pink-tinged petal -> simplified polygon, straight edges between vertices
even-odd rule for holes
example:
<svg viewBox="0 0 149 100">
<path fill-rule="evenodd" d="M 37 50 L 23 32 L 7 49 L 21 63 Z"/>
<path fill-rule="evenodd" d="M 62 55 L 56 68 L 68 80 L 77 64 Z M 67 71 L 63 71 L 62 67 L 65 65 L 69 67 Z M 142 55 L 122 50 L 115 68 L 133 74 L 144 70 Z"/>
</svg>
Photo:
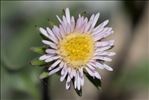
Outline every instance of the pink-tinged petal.
<svg viewBox="0 0 149 100">
<path fill-rule="evenodd" d="M 67 26 L 66 31 L 68 35 L 71 31 L 71 24 L 70 26 L 67 22 Z"/>
<path fill-rule="evenodd" d="M 104 30 L 102 32 L 98 33 L 97 34 L 93 36 L 95 41 L 97 41 L 108 36 L 113 33 L 112 28 L 104 28 Z"/>
<path fill-rule="evenodd" d="M 52 30 L 56 36 L 58 40 L 61 40 L 61 37 L 59 32 L 59 28 L 56 26 L 54 26 Z"/>
<path fill-rule="evenodd" d="M 40 27 L 39 30 L 40 31 L 42 35 L 47 36 L 45 37 L 49 38 L 49 36 L 47 32 L 44 28 Z"/>
<path fill-rule="evenodd" d="M 43 43 L 49 46 L 54 49 L 58 49 L 57 48 L 56 44 L 55 44 L 51 42 L 46 40 L 42 40 Z"/>
<path fill-rule="evenodd" d="M 94 36 L 101 33 L 106 29 L 104 28 L 100 28 L 96 31 L 92 32 L 93 37 Z"/>
<path fill-rule="evenodd" d="M 69 8 L 66 8 L 65 12 L 67 21 L 70 25 L 70 13 Z"/>
<path fill-rule="evenodd" d="M 59 27 L 60 29 L 60 33 L 63 39 L 65 37 L 65 33 L 63 28 L 61 24 Z"/>
<path fill-rule="evenodd" d="M 80 16 L 77 20 L 76 24 L 75 31 L 79 32 L 79 29 L 81 25 L 81 18 Z"/>
<path fill-rule="evenodd" d="M 105 64 L 103 64 L 104 68 L 109 71 L 113 71 L 113 69 L 109 66 Z"/>
<path fill-rule="evenodd" d="M 85 33 L 85 29 L 88 23 L 88 21 L 87 17 L 83 20 L 83 24 L 81 28 L 81 33 Z"/>
<path fill-rule="evenodd" d="M 89 32 L 90 26 L 91 26 L 91 22 L 88 22 L 85 27 L 84 32 L 85 33 Z"/>
<path fill-rule="evenodd" d="M 93 29 L 96 24 L 100 15 L 100 13 L 97 13 L 94 18 L 93 21 L 91 28 L 92 27 Z"/>
<path fill-rule="evenodd" d="M 49 58 L 53 56 L 51 55 L 45 55 L 47 54 L 43 55 L 38 59 L 40 60 L 44 60 Z"/>
<path fill-rule="evenodd" d="M 46 49 L 46 53 L 51 54 L 57 54 L 57 50 L 53 49 Z"/>
<path fill-rule="evenodd" d="M 60 67 L 58 67 L 54 69 L 49 72 L 49 75 L 51 75 L 57 72 L 62 68 Z"/>
<path fill-rule="evenodd" d="M 54 60 L 56 60 L 60 58 L 60 56 L 54 56 L 52 57 L 51 57 L 45 60 L 45 62 L 50 62 Z"/>
<path fill-rule="evenodd" d="M 56 67 L 61 61 L 60 59 L 56 61 L 47 69 L 50 70 Z"/>
<path fill-rule="evenodd" d="M 48 27 L 47 26 L 47 31 L 49 34 L 50 35 L 49 38 L 51 40 L 55 43 L 57 44 L 58 43 L 58 39 L 56 37 L 53 33 L 51 29 Z"/>
</svg>

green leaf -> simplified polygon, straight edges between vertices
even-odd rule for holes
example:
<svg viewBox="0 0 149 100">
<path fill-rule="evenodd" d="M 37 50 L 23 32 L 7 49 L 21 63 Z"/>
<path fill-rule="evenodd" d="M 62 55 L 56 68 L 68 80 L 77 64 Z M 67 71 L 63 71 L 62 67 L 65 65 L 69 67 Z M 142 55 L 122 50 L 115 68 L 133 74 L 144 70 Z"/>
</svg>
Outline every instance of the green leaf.
<svg viewBox="0 0 149 100">
<path fill-rule="evenodd" d="M 40 54 L 44 54 L 46 48 L 44 47 L 32 47 L 31 50 L 36 53 Z"/>
<path fill-rule="evenodd" d="M 34 58 L 31 62 L 31 64 L 37 66 L 41 66 L 47 64 L 45 62 L 40 60 L 37 58 L 35 60 Z"/>
<path fill-rule="evenodd" d="M 100 79 L 94 78 L 91 76 L 86 72 L 83 73 L 86 75 L 86 76 L 95 87 L 97 87 L 97 89 L 101 89 L 101 80 Z"/>
<path fill-rule="evenodd" d="M 44 72 L 40 74 L 40 79 L 43 79 L 49 76 L 48 72 Z"/>
</svg>

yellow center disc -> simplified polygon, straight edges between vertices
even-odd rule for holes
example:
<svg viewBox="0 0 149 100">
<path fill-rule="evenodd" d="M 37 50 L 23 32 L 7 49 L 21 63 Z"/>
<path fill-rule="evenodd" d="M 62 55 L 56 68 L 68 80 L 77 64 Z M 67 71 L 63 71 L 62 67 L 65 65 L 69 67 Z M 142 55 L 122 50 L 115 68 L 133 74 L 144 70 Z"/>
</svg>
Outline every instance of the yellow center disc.
<svg viewBox="0 0 149 100">
<path fill-rule="evenodd" d="M 60 43 L 60 54 L 64 59 L 65 61 L 75 68 L 77 68 L 84 65 L 88 62 L 92 55 L 94 50 L 94 44 L 92 36 L 88 34 L 87 34 L 71 33 L 71 34 L 65 37 Z"/>
</svg>

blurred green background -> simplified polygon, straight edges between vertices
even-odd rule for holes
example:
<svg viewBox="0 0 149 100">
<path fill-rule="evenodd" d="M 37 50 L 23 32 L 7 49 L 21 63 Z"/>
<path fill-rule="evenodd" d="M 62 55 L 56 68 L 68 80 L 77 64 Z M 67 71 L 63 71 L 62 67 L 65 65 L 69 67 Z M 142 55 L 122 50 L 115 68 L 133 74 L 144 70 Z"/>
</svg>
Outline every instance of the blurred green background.
<svg viewBox="0 0 149 100">
<path fill-rule="evenodd" d="M 149 22 L 148 18 L 149 14 L 149 2 L 145 1 L 133 1 L 135 0 L 129 2 L 123 1 L 85 1 L 76 2 L 72 1 L 50 1 L 52 2 L 46 1 L 1 1 L 1 100 L 67 100 L 149 100 L 149 80 L 148 76 L 149 66 L 148 38 L 149 32 Z M 107 19 L 111 20 L 109 26 L 113 27 L 114 34 L 107 39 L 115 39 L 116 43 L 114 48 L 111 50 L 116 52 L 118 54 L 113 58 L 113 62 L 108 64 L 114 68 L 114 72 L 109 72 L 105 70 L 98 70 L 101 74 L 102 78 L 102 90 L 97 90 L 86 78 L 85 82 L 85 86 L 83 88 L 83 96 L 79 98 L 73 89 L 69 91 L 65 90 L 65 82 L 61 83 L 59 80 L 59 76 L 55 75 L 51 76 L 48 83 L 43 81 L 39 79 L 39 76 L 43 69 L 43 68 L 30 65 L 30 62 L 33 58 L 41 56 L 34 53 L 30 50 L 31 47 L 42 46 L 41 40 L 38 29 L 34 26 L 49 26 L 49 20 L 57 24 L 58 22 L 55 15 L 61 15 L 62 9 L 66 8 L 70 8 L 71 14 L 75 16 L 81 12 L 86 11 L 88 16 L 94 13 L 100 12 L 100 16 L 99 23 Z M 47 93 L 48 97 L 45 97 L 45 87 L 48 91 Z"/>
</svg>

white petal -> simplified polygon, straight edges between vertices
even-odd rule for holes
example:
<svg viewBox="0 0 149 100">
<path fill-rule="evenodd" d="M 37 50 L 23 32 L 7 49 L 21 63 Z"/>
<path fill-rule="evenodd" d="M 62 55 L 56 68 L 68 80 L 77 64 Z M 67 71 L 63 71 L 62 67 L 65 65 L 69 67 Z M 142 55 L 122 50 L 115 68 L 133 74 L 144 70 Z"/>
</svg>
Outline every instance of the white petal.
<svg viewBox="0 0 149 100">
<path fill-rule="evenodd" d="M 93 13 L 92 16 L 91 16 L 89 21 L 92 22 L 93 20 L 95 15 Z"/>
<path fill-rule="evenodd" d="M 43 55 L 38 59 L 40 60 L 44 60 L 48 58 L 52 57 L 52 55 Z"/>
<path fill-rule="evenodd" d="M 65 68 L 64 73 L 60 78 L 61 83 L 65 78 L 68 72 L 67 68 Z"/>
<path fill-rule="evenodd" d="M 88 68 L 92 69 L 90 70 L 95 70 L 95 69 L 91 64 L 90 62 L 88 65 L 87 63 Z"/>
<path fill-rule="evenodd" d="M 98 48 L 97 47 L 96 52 L 101 52 L 109 49 L 113 46 L 111 45 L 107 46 L 100 48 Z"/>
<path fill-rule="evenodd" d="M 112 28 L 106 27 L 108 28 L 105 28 L 100 32 L 93 36 L 95 41 L 97 41 L 108 36 L 109 35 L 113 33 Z"/>
<path fill-rule="evenodd" d="M 100 15 L 98 12 L 95 16 L 91 27 L 93 28 L 96 24 Z"/>
<path fill-rule="evenodd" d="M 67 9 L 65 10 L 67 22 L 70 24 L 70 13 L 69 8 L 65 8 Z"/>
<path fill-rule="evenodd" d="M 73 32 L 75 27 L 75 21 L 73 16 L 72 15 L 71 22 L 71 32 Z"/>
<path fill-rule="evenodd" d="M 89 74 L 90 75 L 93 77 L 94 77 L 94 72 L 93 72 L 87 67 L 85 67 L 86 70 Z"/>
<path fill-rule="evenodd" d="M 99 56 L 95 56 L 94 58 L 93 56 L 93 59 L 97 59 L 110 62 L 113 60 L 111 58 Z"/>
<path fill-rule="evenodd" d="M 56 54 L 57 52 L 57 50 L 53 49 L 46 49 L 46 53 L 51 54 Z"/>
<path fill-rule="evenodd" d="M 100 24 L 95 28 L 93 29 L 93 33 L 94 32 L 100 29 L 101 28 L 102 28 L 108 24 L 109 22 L 109 20 L 105 20 L 104 22 Z"/>
<path fill-rule="evenodd" d="M 51 62 L 52 61 L 60 58 L 60 56 L 55 56 L 51 57 L 45 60 L 45 62 Z"/>
<path fill-rule="evenodd" d="M 61 71 L 61 75 L 64 75 L 66 68 L 66 63 L 64 63 L 63 68 Z"/>
<path fill-rule="evenodd" d="M 63 28 L 61 24 L 59 27 L 60 29 L 60 33 L 63 39 L 65 37 L 65 33 Z"/>
<path fill-rule="evenodd" d="M 100 52 L 96 55 L 107 56 L 113 56 L 117 54 L 114 52 L 109 52 L 103 51 L 105 52 Z"/>
<path fill-rule="evenodd" d="M 76 73 L 74 81 L 74 86 L 76 90 L 77 87 L 77 73 Z"/>
<path fill-rule="evenodd" d="M 57 26 L 53 26 L 52 31 L 54 32 L 54 36 L 55 34 L 57 38 L 59 40 L 61 40 L 61 37 L 59 32 L 59 28 Z"/>
<path fill-rule="evenodd" d="M 51 39 L 53 42 L 58 43 L 58 41 L 55 35 L 53 34 L 52 30 L 49 27 L 47 27 L 47 31 L 49 33 L 49 35 L 51 35 L 49 36 L 50 39 Z M 51 36 L 51 37 L 50 36 Z"/>
<path fill-rule="evenodd" d="M 79 28 L 80 28 L 82 23 L 81 22 L 81 18 L 80 16 L 77 20 L 76 24 L 75 31 L 79 32 L 80 31 Z"/>
<path fill-rule="evenodd" d="M 109 20 L 105 20 L 104 22 L 100 24 L 102 27 L 106 26 L 109 22 Z"/>
<path fill-rule="evenodd" d="M 66 28 L 67 26 L 66 31 L 68 34 L 71 32 L 71 24 L 70 26 L 67 22 Z"/>
<path fill-rule="evenodd" d="M 54 69 L 49 72 L 49 75 L 51 75 L 57 72 L 62 68 L 60 67 L 58 67 Z"/>
<path fill-rule="evenodd" d="M 109 71 L 113 71 L 113 69 L 109 66 L 105 64 L 103 64 L 105 69 Z"/>
<path fill-rule="evenodd" d="M 69 75 L 67 78 L 66 85 L 66 86 L 67 91 L 70 87 L 70 83 L 71 79 Z"/>
<path fill-rule="evenodd" d="M 40 27 L 39 30 L 42 34 L 48 38 L 49 36 L 47 32 L 44 28 Z"/>
<path fill-rule="evenodd" d="M 79 73 L 78 71 L 76 75 L 77 75 L 77 85 L 79 91 L 81 87 L 81 85 L 80 81 L 81 83 Z"/>
<path fill-rule="evenodd" d="M 112 40 L 108 40 L 110 41 L 106 41 L 96 42 L 95 46 L 96 45 L 98 47 L 102 46 L 106 46 L 111 45 L 111 46 L 115 44 L 113 43 L 116 41 Z"/>
<path fill-rule="evenodd" d="M 64 62 L 62 60 L 59 66 L 61 67 L 59 68 L 62 68 L 64 67 Z"/>
<path fill-rule="evenodd" d="M 61 17 L 63 18 L 63 22 L 62 25 L 64 22 L 65 26 L 67 23 L 67 20 L 65 16 Z M 65 27 L 65 28 L 66 28 L 67 27 Z"/>
<path fill-rule="evenodd" d="M 83 72 L 83 68 L 79 69 L 79 74 L 80 72 L 79 76 L 80 75 L 81 86 L 85 85 L 84 84 L 84 79 Z"/>
<path fill-rule="evenodd" d="M 54 62 L 48 69 L 49 70 L 50 70 L 56 67 L 61 61 L 62 60 L 58 60 Z"/>
<path fill-rule="evenodd" d="M 58 15 L 56 15 L 56 16 L 60 23 L 62 22 L 62 21 Z"/>
<path fill-rule="evenodd" d="M 84 32 L 84 33 L 88 32 L 91 25 L 91 22 L 88 22 L 85 27 Z"/>
<path fill-rule="evenodd" d="M 75 77 L 76 73 L 76 70 L 72 69 L 71 76 L 71 78 Z"/>
<path fill-rule="evenodd" d="M 103 69 L 104 67 L 101 63 L 97 62 L 96 63 L 96 67 L 100 69 Z"/>
<path fill-rule="evenodd" d="M 51 42 L 46 40 L 42 40 L 43 43 L 50 46 L 51 47 L 55 49 L 57 49 L 57 48 L 56 44 L 55 44 Z"/>
<path fill-rule="evenodd" d="M 96 78 L 101 79 L 101 77 L 98 72 L 95 72 L 94 74 Z"/>
</svg>

